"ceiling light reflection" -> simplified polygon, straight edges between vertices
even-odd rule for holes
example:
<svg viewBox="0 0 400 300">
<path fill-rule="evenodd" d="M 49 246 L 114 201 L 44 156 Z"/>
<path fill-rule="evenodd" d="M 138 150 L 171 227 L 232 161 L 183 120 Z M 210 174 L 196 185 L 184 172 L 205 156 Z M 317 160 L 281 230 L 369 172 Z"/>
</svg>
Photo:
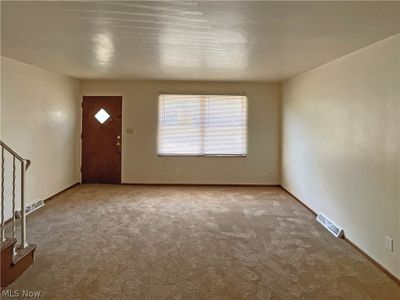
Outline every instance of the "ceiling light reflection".
<svg viewBox="0 0 400 300">
<path fill-rule="evenodd" d="M 94 47 L 94 52 L 96 60 L 96 64 L 97 64 L 103 67 L 109 66 L 113 57 L 114 57 L 115 48 L 112 37 L 111 33 L 107 31 L 105 31 L 96 34 L 93 39 Z"/>
</svg>

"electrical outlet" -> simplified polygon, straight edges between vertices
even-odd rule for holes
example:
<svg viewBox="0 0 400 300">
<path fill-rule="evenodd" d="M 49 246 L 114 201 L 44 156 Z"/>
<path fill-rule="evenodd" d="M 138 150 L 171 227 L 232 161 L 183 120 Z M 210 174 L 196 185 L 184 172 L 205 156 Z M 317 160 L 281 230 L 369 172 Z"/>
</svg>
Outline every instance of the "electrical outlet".
<svg viewBox="0 0 400 300">
<path fill-rule="evenodd" d="M 385 236 L 384 247 L 390 251 L 393 252 L 393 239 L 388 236 Z"/>
<path fill-rule="evenodd" d="M 180 169 L 178 168 L 175 169 L 175 174 L 179 174 L 180 173 Z"/>
</svg>

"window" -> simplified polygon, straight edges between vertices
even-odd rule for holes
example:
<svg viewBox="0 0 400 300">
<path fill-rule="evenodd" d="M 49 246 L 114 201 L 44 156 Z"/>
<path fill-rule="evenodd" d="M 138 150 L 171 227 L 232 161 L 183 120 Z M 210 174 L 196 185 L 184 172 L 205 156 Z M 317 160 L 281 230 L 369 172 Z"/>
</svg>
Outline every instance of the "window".
<svg viewBox="0 0 400 300">
<path fill-rule="evenodd" d="M 110 115 L 102 108 L 95 114 L 95 117 L 99 123 L 103 124 L 108 118 L 109 120 Z"/>
<path fill-rule="evenodd" d="M 164 94 L 159 96 L 158 150 L 158 154 L 168 156 L 168 155 L 183 156 L 187 155 L 202 156 L 246 156 L 247 152 L 247 96 L 205 95 L 168 95 Z"/>
</svg>

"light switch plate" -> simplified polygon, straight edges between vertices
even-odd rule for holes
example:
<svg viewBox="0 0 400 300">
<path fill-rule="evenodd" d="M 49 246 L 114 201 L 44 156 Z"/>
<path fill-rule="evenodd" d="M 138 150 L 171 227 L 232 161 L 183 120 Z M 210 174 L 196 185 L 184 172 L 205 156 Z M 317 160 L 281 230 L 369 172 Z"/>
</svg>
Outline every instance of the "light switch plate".
<svg viewBox="0 0 400 300">
<path fill-rule="evenodd" d="M 385 236 L 385 240 L 384 244 L 385 248 L 389 250 L 389 251 L 393 251 L 393 239 L 387 236 Z"/>
<path fill-rule="evenodd" d="M 133 129 L 131 128 L 127 128 L 126 131 L 127 134 L 133 134 Z"/>
</svg>

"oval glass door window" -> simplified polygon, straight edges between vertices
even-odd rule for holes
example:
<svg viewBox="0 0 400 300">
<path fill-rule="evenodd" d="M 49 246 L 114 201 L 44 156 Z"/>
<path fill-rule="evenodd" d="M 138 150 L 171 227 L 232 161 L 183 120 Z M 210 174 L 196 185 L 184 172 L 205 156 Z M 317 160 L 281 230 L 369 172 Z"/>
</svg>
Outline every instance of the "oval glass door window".
<svg viewBox="0 0 400 300">
<path fill-rule="evenodd" d="M 99 122 L 102 124 L 111 117 L 110 116 L 102 107 L 95 115 L 95 117 L 98 121 Z"/>
</svg>

